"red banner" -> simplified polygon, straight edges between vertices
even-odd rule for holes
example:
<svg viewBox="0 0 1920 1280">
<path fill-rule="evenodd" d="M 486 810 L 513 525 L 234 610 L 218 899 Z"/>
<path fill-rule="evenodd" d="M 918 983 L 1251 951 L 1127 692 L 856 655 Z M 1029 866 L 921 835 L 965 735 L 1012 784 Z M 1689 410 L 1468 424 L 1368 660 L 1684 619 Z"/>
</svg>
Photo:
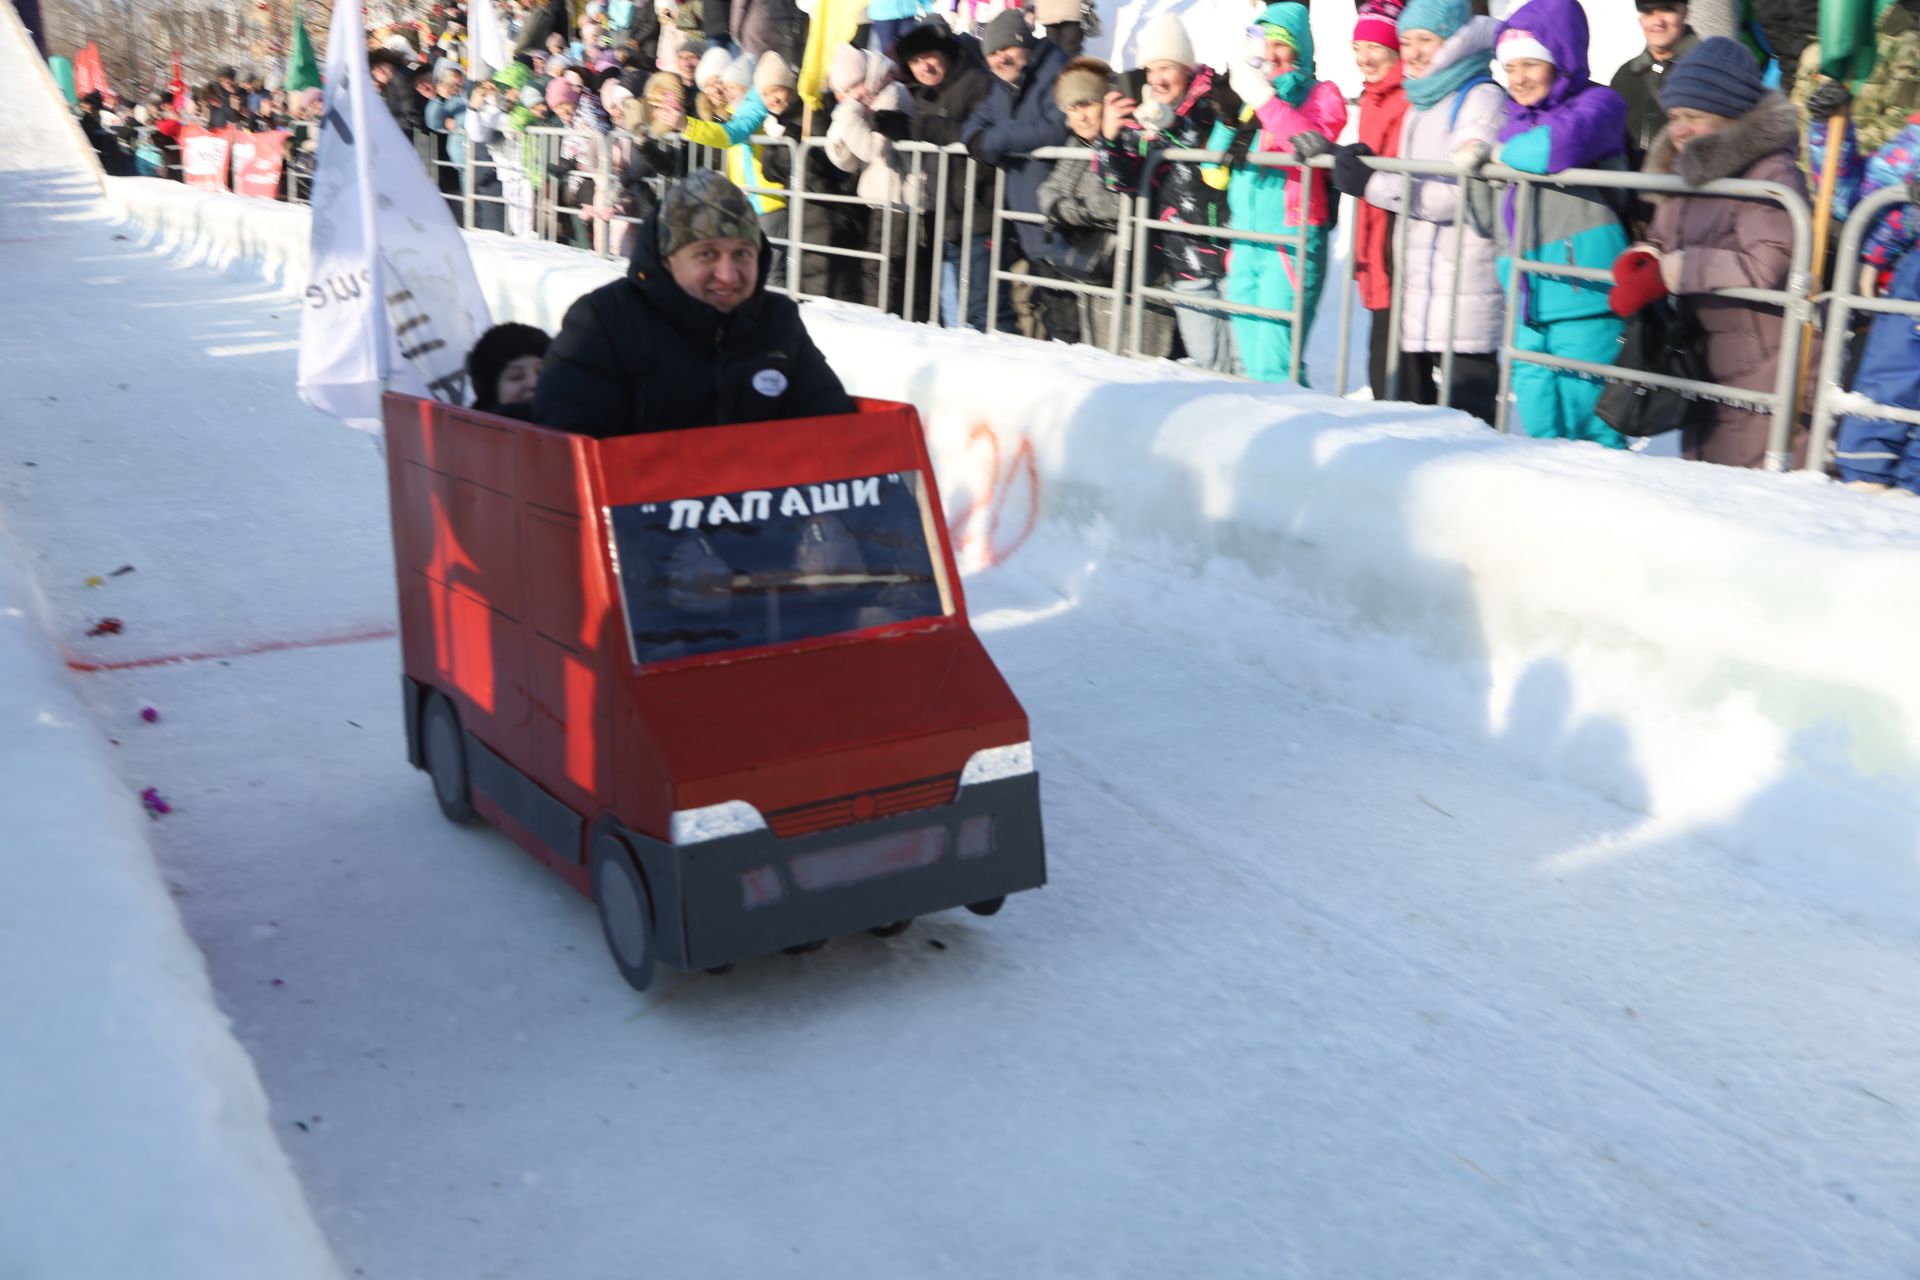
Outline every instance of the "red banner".
<svg viewBox="0 0 1920 1280">
<path fill-rule="evenodd" d="M 182 128 L 179 140 L 184 181 L 189 186 L 213 190 L 229 190 L 228 171 L 233 129 L 210 131 L 195 125 L 187 125 Z"/>
<path fill-rule="evenodd" d="M 231 137 L 233 188 L 241 194 L 266 199 L 278 199 L 285 145 L 289 135 L 286 131 L 252 133 L 233 129 L 228 131 Z"/>
<path fill-rule="evenodd" d="M 184 118 L 191 110 L 191 100 L 189 87 L 183 77 L 180 53 L 175 51 L 172 58 L 172 71 L 167 87 L 171 95 L 172 108 L 177 115 Z"/>
<path fill-rule="evenodd" d="M 99 50 L 96 43 L 90 43 L 74 55 L 73 63 L 75 80 L 75 92 L 77 97 L 84 98 L 91 92 L 100 92 L 104 96 L 109 90 Z"/>
</svg>

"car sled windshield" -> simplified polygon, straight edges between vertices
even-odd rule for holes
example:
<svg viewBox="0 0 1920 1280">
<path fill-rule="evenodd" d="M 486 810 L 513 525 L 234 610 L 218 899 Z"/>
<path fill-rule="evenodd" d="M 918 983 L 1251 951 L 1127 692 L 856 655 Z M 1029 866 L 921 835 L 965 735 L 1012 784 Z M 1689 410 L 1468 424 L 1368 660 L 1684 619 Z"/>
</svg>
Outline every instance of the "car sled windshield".
<svg viewBox="0 0 1920 1280">
<path fill-rule="evenodd" d="M 821 483 L 705 495 L 609 507 L 609 522 L 633 658 L 641 666 L 732 651 L 786 644 L 945 616 L 952 612 L 923 481 L 915 472 L 896 472 Z"/>
</svg>

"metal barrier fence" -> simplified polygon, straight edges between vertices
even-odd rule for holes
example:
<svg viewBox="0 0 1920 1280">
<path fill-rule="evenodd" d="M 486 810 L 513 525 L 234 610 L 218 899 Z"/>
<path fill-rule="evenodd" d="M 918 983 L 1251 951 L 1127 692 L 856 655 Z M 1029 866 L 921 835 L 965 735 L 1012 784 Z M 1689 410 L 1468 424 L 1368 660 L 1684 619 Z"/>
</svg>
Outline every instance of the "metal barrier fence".
<svg viewBox="0 0 1920 1280">
<path fill-rule="evenodd" d="M 1186 149 L 1163 149 L 1148 155 L 1136 196 L 1134 271 L 1132 290 L 1133 317 L 1128 355 L 1142 355 L 1145 303 L 1153 301 L 1216 313 L 1285 321 L 1290 327 L 1289 375 L 1294 382 L 1301 381 L 1307 333 L 1310 326 L 1304 268 L 1311 250 L 1311 184 L 1304 175 L 1296 175 L 1301 210 L 1297 227 L 1277 233 L 1227 226 L 1210 226 L 1203 229 L 1186 222 L 1156 219 L 1151 215 L 1155 176 L 1162 163 L 1222 164 L 1230 159 L 1226 152 Z M 1287 248 L 1294 248 L 1295 271 L 1294 306 L 1281 310 L 1219 298 L 1198 298 L 1175 290 L 1150 287 L 1146 282 L 1152 236 L 1155 232 L 1274 247 L 1283 257 Z M 1300 170 L 1303 164 L 1290 153 L 1253 153 L 1244 157 L 1247 167 Z"/>
<path fill-rule="evenodd" d="M 1453 395 L 1463 258 L 1470 234 L 1465 207 L 1476 183 L 1513 190 L 1514 231 L 1500 342 L 1501 372 L 1495 426 L 1510 427 L 1513 366 L 1520 361 L 1582 376 L 1667 388 L 1772 414 L 1766 466 L 1785 469 L 1796 416 L 1795 376 L 1802 333 L 1811 314 L 1811 215 L 1803 197 L 1782 184 L 1726 179 L 1689 189 L 1678 177 L 1583 169 L 1542 176 L 1494 165 L 1464 176 L 1451 163 L 1370 157 L 1368 167 L 1407 179 L 1402 209 L 1415 205 L 1421 183 L 1455 184 L 1451 263 L 1437 400 L 1446 406 Z M 1785 322 L 1776 386 L 1769 393 L 1517 348 L 1527 278 L 1536 276 L 1611 285 L 1607 269 L 1536 260 L 1533 214 L 1539 187 L 1582 187 L 1665 195 L 1769 200 L 1782 206 L 1793 223 L 1792 261 L 1785 288 L 1717 290 L 1715 296 L 1780 308 Z M 958 300 L 947 318 L 955 322 L 967 316 L 972 293 L 973 235 L 980 164 L 959 145 L 894 142 L 903 189 L 920 193 L 899 206 L 841 192 L 809 189 L 810 164 L 827 140 L 757 135 L 745 145 L 787 151 L 788 183 L 740 182 L 749 195 L 786 203 L 785 231 L 768 231 L 784 262 L 784 279 L 768 285 L 799 299 L 823 296 L 803 289 L 805 259 L 814 255 L 858 260 L 871 271 L 876 285 L 862 301 L 888 311 L 900 291 L 900 312 L 914 317 L 920 281 L 938 291 L 950 250 L 956 257 Z M 1295 287 L 1291 307 L 1280 309 L 1160 287 L 1151 282 L 1154 236 L 1184 236 L 1270 247 L 1299 265 L 1311 251 L 1310 182 L 1298 180 L 1299 217 L 1278 231 L 1194 224 L 1152 216 L 1152 192 L 1162 165 L 1225 163 L 1227 153 L 1168 148 L 1147 156 L 1138 191 L 1116 225 L 1112 280 L 1105 285 L 1010 271 L 996 247 L 986 281 L 988 329 L 999 329 L 1001 289 L 1016 284 L 1105 300 L 1111 312 L 1105 349 L 1141 356 L 1148 305 L 1278 321 L 1290 328 L 1289 373 L 1300 381 L 1312 317 L 1305 288 Z M 612 257 L 618 249 L 605 227 L 636 221 L 624 214 L 599 221 L 570 210 L 606 207 L 615 182 L 611 158 L 619 144 L 640 145 L 630 133 L 538 127 L 523 131 L 536 184 L 536 233 Z M 818 242 L 806 236 L 808 207 L 860 207 L 880 216 L 880 230 L 862 247 Z M 1016 223 L 1045 225 L 1044 215 L 1007 208 L 1005 170 L 995 169 L 987 240 L 998 247 Z M 1356 254 L 1350 244 L 1342 271 L 1337 394 L 1347 392 Z M 1255 153 L 1244 158 L 1246 167 L 1279 170 L 1330 169 L 1329 157 L 1303 162 L 1289 153 Z M 595 183 L 595 199 L 586 205 L 550 175 L 557 160 L 573 159 L 578 180 Z M 949 188 L 956 159 L 966 181 L 960 237 L 948 240 Z M 461 222 L 472 227 L 474 203 L 503 197 L 474 194 L 475 146 L 467 146 Z M 1407 271 L 1394 271 L 1389 333 L 1398 358 Z M 681 140 L 689 167 L 722 167 L 727 153 Z M 1032 152 L 1030 162 L 1086 162 L 1084 148 L 1058 147 Z M 1397 218 L 1395 261 L 1404 262 L 1412 215 Z M 1388 360 L 1389 391 L 1397 393 L 1402 361 Z M 1352 218 L 1348 235 L 1358 238 L 1358 218 Z"/>
<path fill-rule="evenodd" d="M 1433 221 L 1436 226 L 1453 228 L 1446 326 L 1437 397 L 1441 407 L 1450 407 L 1454 388 L 1455 356 L 1459 346 L 1459 305 L 1465 247 L 1473 233 L 1467 225 L 1466 203 L 1472 178 L 1464 178 L 1452 164 L 1371 157 L 1372 171 L 1406 178 L 1394 227 L 1388 330 L 1394 348 L 1386 366 L 1385 387 L 1388 399 L 1397 399 L 1404 365 L 1402 338 L 1410 231 L 1414 221 Z M 1360 252 L 1361 218 L 1349 219 L 1349 239 L 1343 265 L 1335 394 L 1344 397 L 1347 391 L 1353 308 L 1358 298 L 1356 275 Z M 1437 180 L 1455 187 L 1453 218 L 1447 222 L 1418 217 L 1413 211 L 1422 204 L 1421 182 Z"/>
<path fill-rule="evenodd" d="M 1030 273 L 1024 276 L 1001 267 L 998 253 L 988 260 L 992 266 L 988 281 L 987 332 L 998 332 L 999 286 L 1025 283 L 1034 289 L 1065 292 L 1078 297 L 1105 299 L 1109 307 L 1107 350 L 1121 352 L 1123 335 L 1128 332 L 1125 321 L 1130 309 L 1134 316 L 1133 343 L 1136 353 L 1140 343 L 1138 330 L 1144 308 L 1128 292 L 1128 262 L 1133 246 L 1129 228 L 1131 206 L 1122 200 L 1119 215 L 1113 230 L 1094 228 L 1113 237 L 1114 251 L 1108 286 Z M 1048 226 L 1048 219 L 1043 214 L 1013 211 L 1006 207 L 1004 170 L 996 168 L 990 243 L 1000 245 L 1010 223 Z M 1036 149 L 1026 154 L 1029 162 L 1092 162 L 1094 153 L 1083 147 L 1060 146 Z"/>
<path fill-rule="evenodd" d="M 1553 175 L 1535 175 L 1489 165 L 1482 176 L 1514 186 L 1514 269 L 1509 275 L 1499 404 L 1502 431 L 1508 411 L 1513 364 L 1516 360 L 1597 378 L 1665 388 L 1769 411 L 1774 419 L 1765 456 L 1766 470 L 1786 471 L 1797 410 L 1796 391 L 1802 335 L 1811 317 L 1812 217 L 1804 197 L 1785 184 L 1728 178 L 1690 188 L 1678 176 L 1571 170 Z M 1537 275 L 1612 285 L 1611 270 L 1532 260 L 1527 255 L 1539 248 L 1528 244 L 1534 202 L 1541 186 L 1595 188 L 1666 195 L 1768 200 L 1780 204 L 1793 224 L 1793 247 L 1785 289 L 1730 288 L 1712 291 L 1714 297 L 1783 308 L 1784 325 L 1774 390 L 1770 393 L 1515 349 L 1522 283 L 1527 276 Z"/>
<path fill-rule="evenodd" d="M 1840 268 L 1828 296 L 1829 310 L 1818 377 L 1808 451 L 1808 468 L 1813 470 L 1818 459 L 1822 468 L 1834 441 L 1836 419 L 1843 414 L 1896 422 L 1920 428 L 1920 410 L 1883 403 L 1856 391 L 1842 389 L 1841 381 L 1856 310 L 1875 315 L 1904 315 L 1920 321 L 1920 302 L 1859 294 L 1854 272 Z M 1915 192 L 1902 185 L 1884 188 L 1869 195 L 1849 212 L 1839 242 L 1835 261 L 1846 265 L 1859 262 L 1863 238 L 1884 213 L 1913 201 Z"/>
<path fill-rule="evenodd" d="M 1786 469 L 1799 407 L 1797 377 L 1803 336 L 1814 316 L 1811 212 L 1804 197 L 1784 184 L 1728 179 L 1688 188 L 1679 177 L 1587 169 L 1537 176 L 1492 164 L 1466 175 L 1447 162 L 1368 157 L 1369 169 L 1405 178 L 1393 260 L 1404 264 L 1411 223 L 1423 183 L 1458 186 L 1453 205 L 1450 279 L 1436 399 L 1445 406 L 1453 395 L 1463 262 L 1469 235 L 1467 200 L 1512 192 L 1513 230 L 1502 323 L 1496 428 L 1510 428 L 1513 368 L 1518 361 L 1585 377 L 1669 389 L 1771 415 L 1766 468 Z M 1227 153 L 1169 148 L 1147 156 L 1138 187 L 1116 221 L 1111 280 L 1105 284 L 1009 271 L 998 248 L 1017 224 L 1045 225 L 1043 214 L 1008 208 L 1005 171 L 995 167 L 985 240 L 994 247 L 985 283 L 972 278 L 981 165 L 961 145 L 891 142 L 902 198 L 893 204 L 851 194 L 860 173 L 847 173 L 847 190 L 814 190 L 808 176 L 827 139 L 756 135 L 744 145 L 786 152 L 788 179 L 783 186 L 734 170 L 750 197 L 785 203 L 785 227 L 763 215 L 763 229 L 780 255 L 781 274 L 767 286 L 799 299 L 827 296 L 804 288 L 808 257 L 856 260 L 872 278 L 864 297 L 837 299 L 915 316 L 922 310 L 955 325 L 966 323 L 976 289 L 985 287 L 987 329 L 998 330 L 1002 289 L 1017 284 L 1103 301 L 1110 310 L 1104 340 L 1089 344 L 1141 357 L 1148 306 L 1279 321 L 1290 327 L 1289 372 L 1300 381 L 1312 317 L 1303 287 L 1284 310 L 1167 288 L 1153 282 L 1155 236 L 1267 246 L 1302 263 L 1311 248 L 1307 180 L 1298 186 L 1301 216 L 1278 231 L 1194 224 L 1153 216 L 1153 186 L 1164 164 L 1224 164 Z M 1783 289 L 1716 289 L 1712 296 L 1779 309 L 1784 321 L 1777 376 L 1770 392 L 1518 349 L 1526 280 L 1538 277 L 1611 285 L 1608 269 L 1537 260 L 1533 216 L 1542 187 L 1768 201 L 1782 206 L 1793 226 L 1791 261 Z M 421 154 L 461 224 L 566 242 L 610 258 L 624 252 L 624 230 L 640 219 L 616 209 L 626 148 L 667 146 L 679 157 L 671 169 L 644 177 L 656 200 L 670 182 L 695 168 L 726 168 L 730 150 L 701 146 L 678 135 L 652 140 L 626 132 L 537 126 L 482 142 L 460 136 L 457 160 L 439 156 L 441 133 L 418 137 Z M 1856 311 L 1920 316 L 1920 304 L 1857 296 L 1845 270 L 1830 296 L 1833 310 L 1816 393 L 1807 468 L 1824 470 L 1836 414 L 1856 412 L 1920 426 L 1920 411 L 1880 405 L 1838 390 L 1850 322 Z M 809 236 L 808 208 L 862 208 L 881 220 L 862 245 L 823 243 Z M 1347 392 L 1359 218 L 1349 218 L 1341 290 L 1335 394 Z M 1854 209 L 1840 242 L 1838 262 L 1855 261 L 1863 235 L 1881 213 L 1910 199 L 1905 188 L 1889 188 Z M 1407 270 L 1392 271 L 1387 378 L 1389 398 L 1399 393 Z M 1250 169 L 1331 169 L 1330 157 L 1304 162 L 1290 153 L 1256 153 L 1243 159 Z M 1057 147 L 1032 152 L 1033 163 L 1090 161 L 1085 148 Z M 289 162 L 285 184 L 289 200 L 305 202 L 312 174 Z M 964 183 L 957 236 L 949 236 L 956 171 Z"/>
</svg>

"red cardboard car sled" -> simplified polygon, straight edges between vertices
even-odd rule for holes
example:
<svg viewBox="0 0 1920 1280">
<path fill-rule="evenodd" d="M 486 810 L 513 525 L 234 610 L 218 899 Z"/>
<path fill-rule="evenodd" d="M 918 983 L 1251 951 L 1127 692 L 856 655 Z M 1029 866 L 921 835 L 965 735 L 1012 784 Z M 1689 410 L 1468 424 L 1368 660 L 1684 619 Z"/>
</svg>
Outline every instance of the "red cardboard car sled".
<svg viewBox="0 0 1920 1280">
<path fill-rule="evenodd" d="M 856 415 L 592 439 L 399 395 L 386 396 L 385 416 L 410 762 L 430 774 L 442 810 L 453 820 L 486 819 L 596 902 L 614 960 L 630 983 L 644 990 L 656 964 L 706 969 L 864 929 L 892 933 L 916 916 L 957 906 L 992 915 L 1007 895 L 1045 883 L 1044 844 L 1026 715 L 971 628 L 919 422 L 911 406 L 864 400 Z"/>
</svg>

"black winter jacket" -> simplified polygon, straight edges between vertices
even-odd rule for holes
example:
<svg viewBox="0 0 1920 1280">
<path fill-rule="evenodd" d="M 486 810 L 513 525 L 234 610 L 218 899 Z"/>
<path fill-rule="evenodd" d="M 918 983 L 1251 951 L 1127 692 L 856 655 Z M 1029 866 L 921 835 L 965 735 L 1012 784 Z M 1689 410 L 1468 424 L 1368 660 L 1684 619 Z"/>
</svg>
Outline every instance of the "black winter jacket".
<svg viewBox="0 0 1920 1280">
<path fill-rule="evenodd" d="M 534 422 L 595 437 L 850 413 L 855 405 L 805 330 L 796 303 L 764 289 L 772 251 L 762 242 L 760 283 L 746 303 L 724 315 L 680 290 L 658 253 L 656 228 L 651 220 L 640 226 L 627 277 L 585 294 L 570 307 L 547 354 L 535 396 Z"/>
<path fill-rule="evenodd" d="M 1751 0 L 1751 14 L 1779 63 L 1782 78 L 1781 93 L 1790 95 L 1801 57 L 1808 45 L 1817 39 L 1819 6 L 1806 0 Z"/>
<path fill-rule="evenodd" d="M 383 101 L 405 135 L 412 140 L 427 132 L 424 116 L 426 101 L 414 87 L 412 74 L 404 70 L 396 72 L 382 92 Z"/>
<path fill-rule="evenodd" d="M 1109 188 L 1125 195 L 1137 195 L 1148 157 L 1158 149 L 1206 149 L 1220 112 L 1221 89 L 1211 68 L 1200 68 L 1166 132 L 1148 134 L 1136 124 L 1124 125 L 1116 139 L 1098 139 L 1095 160 Z M 1155 219 L 1209 226 L 1228 225 L 1226 193 L 1207 184 L 1199 163 L 1163 163 L 1155 170 L 1151 209 Z M 1227 251 L 1224 241 L 1157 232 L 1151 238 L 1153 251 L 1152 266 L 1156 280 L 1198 279 L 1217 280 L 1225 275 Z"/>
<path fill-rule="evenodd" d="M 1627 104 L 1628 166 L 1635 172 L 1639 171 L 1654 140 L 1666 126 L 1666 116 L 1659 100 L 1659 89 L 1666 72 L 1697 45 L 1699 37 L 1688 26 L 1674 47 L 1672 58 L 1664 63 L 1656 61 L 1646 49 L 1622 65 L 1613 77 L 1610 86 Z"/>
<path fill-rule="evenodd" d="M 962 140 L 976 159 L 1005 170 L 1006 207 L 1017 212 L 1038 213 L 1038 187 L 1051 170 L 1051 162 L 1026 159 L 1033 150 L 1063 145 L 1067 135 L 1064 113 L 1054 100 L 1054 86 L 1068 59 L 1061 48 L 1044 38 L 1032 47 L 1030 59 L 1017 84 L 992 78 L 992 89 L 963 128 Z M 1044 261 L 1047 237 L 1044 227 L 1023 221 L 1014 225 L 1022 252 L 1030 262 Z"/>
<path fill-rule="evenodd" d="M 914 101 L 914 113 L 904 121 L 907 140 L 945 146 L 960 142 L 963 127 L 997 82 L 980 57 L 978 42 L 950 33 L 943 24 L 928 23 L 911 31 L 895 46 L 902 79 Z M 966 161 L 956 155 L 948 159 L 946 210 L 943 238 L 952 244 L 960 240 L 964 214 Z M 939 85 L 928 87 L 915 80 L 906 65 L 913 55 L 935 49 L 947 55 L 948 71 Z M 973 230 L 976 237 L 990 234 L 993 186 L 992 173 L 984 168 L 977 179 Z M 931 194 L 938 174 L 929 162 L 925 169 Z M 886 122 L 876 119 L 876 126 L 887 133 Z"/>
</svg>

